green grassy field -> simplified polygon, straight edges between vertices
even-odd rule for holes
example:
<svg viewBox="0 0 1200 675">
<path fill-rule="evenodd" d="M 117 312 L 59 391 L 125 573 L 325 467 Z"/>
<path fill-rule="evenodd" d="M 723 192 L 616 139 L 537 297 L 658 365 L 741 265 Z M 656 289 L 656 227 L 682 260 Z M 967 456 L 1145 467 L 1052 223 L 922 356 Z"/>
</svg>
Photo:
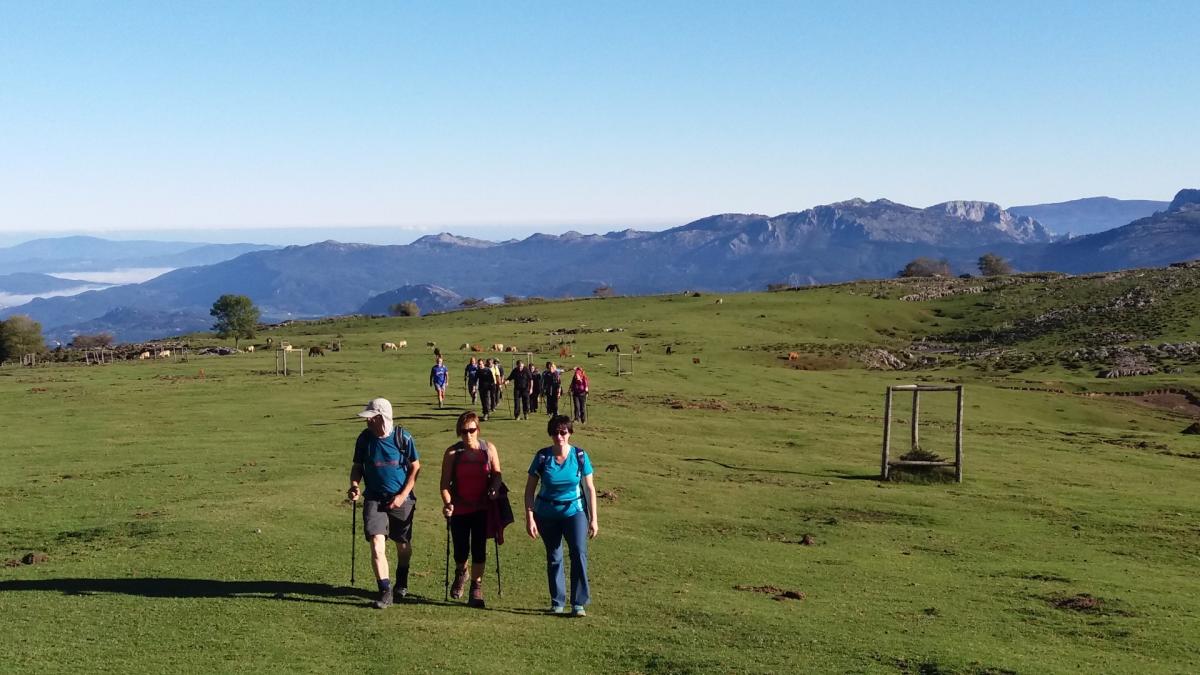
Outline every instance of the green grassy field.
<svg viewBox="0 0 1200 675">
<path fill-rule="evenodd" d="M 1200 389 L 1197 368 L 1112 383 L 1047 362 L 1021 372 L 981 369 L 955 359 L 915 372 L 867 371 L 835 353 L 848 344 L 901 348 L 915 338 L 984 324 L 981 300 L 1008 313 L 1034 291 L 924 302 L 873 297 L 865 287 L 848 285 L 798 292 L 692 297 L 680 295 L 520 305 L 409 319 L 351 320 L 279 328 L 270 334 L 299 346 L 342 338 L 345 351 L 305 360 L 305 376 L 278 377 L 273 354 L 0 370 L 1 558 L 45 551 L 48 561 L 4 568 L 0 583 L 0 670 L 20 672 L 446 671 L 455 672 L 823 672 L 890 673 L 1195 672 L 1200 666 L 1200 494 L 1200 437 L 1179 434 L 1192 418 L 1125 399 L 1079 396 L 1077 392 L 1163 388 Z M 486 611 L 443 603 L 444 527 L 436 491 L 440 458 L 466 399 L 461 386 L 462 342 L 516 344 L 566 365 L 584 364 L 592 378 L 591 419 L 573 438 L 595 461 L 601 532 L 590 548 L 594 602 L 585 620 L 548 616 L 542 545 L 513 526 L 502 549 L 503 598 L 497 598 L 493 562 L 488 563 Z M 349 587 L 350 507 L 343 499 L 359 408 L 378 394 L 389 397 L 422 453 L 411 587 L 418 601 L 380 612 L 365 607 L 374 589 L 365 547 L 358 543 L 358 587 Z M 965 481 L 961 483 L 878 482 L 884 387 L 916 381 L 965 383 Z M 544 416 L 517 422 L 504 411 L 485 424 L 483 437 L 496 443 L 517 493 L 532 454 L 546 443 Z M 953 397 L 922 397 L 922 446 L 944 455 L 953 453 Z M 429 340 L 440 344 L 452 369 L 451 408 L 438 410 L 428 382 Z M 608 343 L 643 347 L 632 377 L 616 377 Z M 908 402 L 899 400 L 894 443 L 905 440 Z M 1186 319 L 1159 321 L 1170 336 L 1187 339 Z M 575 358 L 558 359 L 557 342 L 572 338 Z M 801 370 L 782 358 L 792 349 L 806 353 Z M 407 350 L 382 353 L 378 343 L 402 339 Z M 801 591 L 805 599 L 774 599 L 782 591 Z"/>
</svg>

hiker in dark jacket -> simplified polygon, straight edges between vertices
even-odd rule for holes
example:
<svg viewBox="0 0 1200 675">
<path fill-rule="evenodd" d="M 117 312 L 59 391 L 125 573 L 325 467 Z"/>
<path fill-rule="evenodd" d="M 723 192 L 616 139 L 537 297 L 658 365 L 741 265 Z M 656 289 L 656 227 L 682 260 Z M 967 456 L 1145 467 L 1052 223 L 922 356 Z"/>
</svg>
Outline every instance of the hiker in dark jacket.
<svg viewBox="0 0 1200 675">
<path fill-rule="evenodd" d="M 478 384 L 482 416 L 485 421 L 489 419 L 489 415 L 494 409 L 496 404 L 495 395 L 496 384 L 495 375 L 492 365 L 491 359 L 485 359 L 477 372 Z"/>
<path fill-rule="evenodd" d="M 532 362 L 526 365 L 531 381 L 531 385 L 529 407 L 530 412 L 537 413 L 539 406 L 539 398 L 541 394 L 541 378 L 540 373 L 536 368 Z"/>
<path fill-rule="evenodd" d="M 528 419 L 529 401 L 532 389 L 532 371 L 526 367 L 522 361 L 518 360 L 509 376 L 509 380 L 513 386 L 514 419 Z"/>
<path fill-rule="evenodd" d="M 558 400 L 561 394 L 561 379 L 554 362 L 546 362 L 546 370 L 541 373 L 542 392 L 545 399 L 546 411 L 550 416 L 558 415 Z"/>
<path fill-rule="evenodd" d="M 476 357 L 472 356 L 464 371 L 464 378 L 466 387 L 473 406 L 476 402 L 478 391 L 478 374 L 479 366 Z"/>
<path fill-rule="evenodd" d="M 479 418 L 475 412 L 468 411 L 459 416 L 456 427 L 460 440 L 446 449 L 442 464 L 441 489 L 444 516 L 449 520 L 449 528 L 452 535 L 455 566 L 454 580 L 449 592 L 451 598 L 458 599 L 462 597 L 466 583 L 468 554 L 470 558 L 470 592 L 468 604 L 474 607 L 484 607 L 482 584 L 487 552 L 487 521 L 489 501 L 496 499 L 501 483 L 501 468 L 497 449 L 494 444 L 481 438 Z"/>
</svg>

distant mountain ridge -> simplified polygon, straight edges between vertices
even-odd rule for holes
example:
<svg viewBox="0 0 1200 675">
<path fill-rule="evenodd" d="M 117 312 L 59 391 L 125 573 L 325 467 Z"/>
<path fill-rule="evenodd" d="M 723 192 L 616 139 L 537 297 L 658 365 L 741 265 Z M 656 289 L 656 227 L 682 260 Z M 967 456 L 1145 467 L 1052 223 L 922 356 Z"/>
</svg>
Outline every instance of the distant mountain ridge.
<svg viewBox="0 0 1200 675">
<path fill-rule="evenodd" d="M 184 242 L 165 242 L 141 240 L 115 241 L 89 236 L 71 236 L 39 239 L 0 249 L 0 272 L 58 273 L 62 272 L 103 271 L 126 268 L 172 268 L 206 265 L 230 259 L 251 251 L 276 249 L 280 247 L 246 243 L 224 244 L 208 244 Z"/>
<path fill-rule="evenodd" d="M 176 270 L 145 283 L 85 293 L 78 296 L 37 300 L 5 313 L 29 313 L 49 330 L 81 324 L 126 306 L 151 311 L 205 314 L 215 299 L 226 292 L 249 295 L 269 321 L 360 312 L 377 295 L 379 304 L 412 292 L 401 289 L 433 284 L 459 296 L 589 296 L 597 286 L 612 286 L 618 293 L 641 294 L 691 289 L 757 290 L 771 283 L 809 284 L 891 276 L 917 255 L 948 259 L 956 271 L 974 271 L 978 255 L 991 251 L 1010 259 L 1021 270 L 1099 271 L 1139 265 L 1146 259 L 1173 261 L 1200 256 L 1190 217 L 1192 201 L 1184 197 L 1178 209 L 1163 220 L 1126 230 L 1120 245 L 1105 247 L 1104 240 L 1085 237 L 1061 242 L 1036 219 L 1013 214 L 991 202 L 952 201 L 921 209 L 889 201 L 853 199 L 775 216 L 752 214 L 719 214 L 660 232 L 628 230 L 593 236 L 570 232 L 559 235 L 536 234 L 519 241 L 489 242 L 444 233 L 421 238 L 409 245 L 379 246 L 331 241 L 248 253 L 213 265 Z M 1142 255 L 1137 242 L 1157 237 L 1148 247 L 1162 255 Z M 119 339 L 135 339 L 136 324 L 117 331 Z"/>
<path fill-rule="evenodd" d="M 1057 203 L 1007 207 L 1010 213 L 1032 217 L 1057 234 L 1077 236 L 1105 231 L 1151 215 L 1168 207 L 1169 202 L 1146 200 L 1121 200 L 1108 197 L 1093 197 Z"/>
</svg>

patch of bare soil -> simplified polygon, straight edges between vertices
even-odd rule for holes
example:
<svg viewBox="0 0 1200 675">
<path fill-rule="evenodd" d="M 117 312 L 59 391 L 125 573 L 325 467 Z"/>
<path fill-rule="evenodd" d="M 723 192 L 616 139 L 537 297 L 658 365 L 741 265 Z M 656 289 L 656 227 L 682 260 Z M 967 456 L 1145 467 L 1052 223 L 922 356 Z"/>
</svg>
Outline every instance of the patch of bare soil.
<svg viewBox="0 0 1200 675">
<path fill-rule="evenodd" d="M 1054 598 L 1050 600 L 1051 605 L 1059 609 L 1083 612 L 1099 612 L 1102 608 L 1102 600 L 1085 593 L 1067 597 Z"/>
<path fill-rule="evenodd" d="M 43 552 L 30 552 L 18 559 L 9 559 L 4 562 L 6 567 L 14 567 L 22 565 L 32 565 L 49 561 L 49 556 Z"/>
<path fill-rule="evenodd" d="M 619 499 L 618 489 L 613 489 L 611 490 L 602 490 L 597 492 L 597 498 L 610 502 L 615 502 Z"/>
<path fill-rule="evenodd" d="M 806 599 L 806 593 L 799 591 L 782 589 L 774 586 L 760 586 L 740 585 L 734 586 L 734 590 L 749 592 L 755 592 L 770 595 L 777 601 L 782 601 L 791 599 L 800 600 Z"/>
<path fill-rule="evenodd" d="M 1186 396 L 1178 393 L 1152 393 L 1139 396 L 1127 397 L 1132 401 L 1144 406 L 1168 411 L 1193 417 L 1200 418 L 1200 407 Z"/>
<path fill-rule="evenodd" d="M 725 412 L 731 411 L 731 406 L 724 401 L 715 399 L 681 400 L 683 399 L 666 398 L 664 404 L 674 409 L 692 409 L 715 410 Z"/>
</svg>

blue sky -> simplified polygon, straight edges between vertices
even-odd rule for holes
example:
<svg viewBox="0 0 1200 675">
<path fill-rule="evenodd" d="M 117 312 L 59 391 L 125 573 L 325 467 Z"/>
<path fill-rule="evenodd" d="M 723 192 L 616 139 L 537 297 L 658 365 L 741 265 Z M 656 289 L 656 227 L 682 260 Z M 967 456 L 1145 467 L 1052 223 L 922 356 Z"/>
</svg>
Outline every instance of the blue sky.
<svg viewBox="0 0 1200 675">
<path fill-rule="evenodd" d="M 445 230 L 478 234 L 674 226 L 718 212 L 780 213 L 853 197 L 886 198 L 918 206 L 954 199 L 983 199 L 1011 206 L 1099 195 L 1167 200 L 1181 187 L 1200 187 L 1197 165 L 1200 53 L 1194 46 L 1200 3 L 967 2 L 721 3 L 695 1 L 574 3 L 59 2 L 0 4 L 0 233 L 137 230 L 261 232 L 263 228 L 305 228 L 324 239 L 383 226 L 396 235 Z"/>
</svg>

